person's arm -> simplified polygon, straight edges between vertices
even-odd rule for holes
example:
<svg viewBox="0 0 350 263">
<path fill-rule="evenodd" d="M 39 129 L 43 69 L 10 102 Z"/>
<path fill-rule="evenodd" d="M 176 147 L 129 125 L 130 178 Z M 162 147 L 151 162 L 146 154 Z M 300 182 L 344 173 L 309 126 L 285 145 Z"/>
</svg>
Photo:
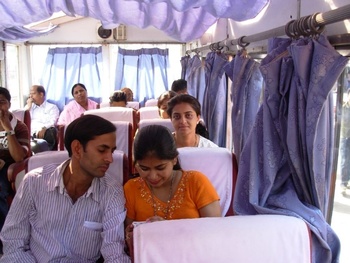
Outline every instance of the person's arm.
<svg viewBox="0 0 350 263">
<path fill-rule="evenodd" d="M 10 114 L 8 111 L 6 111 L 0 110 L 0 123 L 4 129 L 8 134 L 7 136 L 9 153 L 11 155 L 15 162 L 17 162 L 21 161 L 26 157 L 27 153 L 27 149 L 24 148 L 19 142 L 14 131 L 15 128 L 11 126 L 11 123 L 9 118 Z M 27 139 L 29 137 L 28 133 L 27 135 Z M 13 118 L 15 118 L 14 115 Z"/>
<path fill-rule="evenodd" d="M 199 210 L 200 217 L 221 217 L 221 210 L 219 201 L 215 201 L 205 206 L 200 209 Z"/>
<path fill-rule="evenodd" d="M 105 213 L 103 217 L 103 230 L 102 235 L 103 239 L 102 243 L 101 252 L 105 263 L 112 262 L 124 263 L 125 262 L 129 263 L 130 259 L 124 251 L 124 221 L 126 217 L 125 200 L 123 192 L 121 188 L 117 188 L 114 192 L 108 203 Z"/>
<path fill-rule="evenodd" d="M 37 262 L 29 247 L 29 243 L 31 232 L 31 228 L 29 220 L 29 216 L 33 211 L 35 206 L 32 198 L 30 184 L 28 174 L 23 180 L 18 190 L 12 203 L 4 225 L 1 232 L 0 236 L 3 243 L 4 253 L 0 260 L 1 263 L 24 262 L 28 263 Z"/>
</svg>

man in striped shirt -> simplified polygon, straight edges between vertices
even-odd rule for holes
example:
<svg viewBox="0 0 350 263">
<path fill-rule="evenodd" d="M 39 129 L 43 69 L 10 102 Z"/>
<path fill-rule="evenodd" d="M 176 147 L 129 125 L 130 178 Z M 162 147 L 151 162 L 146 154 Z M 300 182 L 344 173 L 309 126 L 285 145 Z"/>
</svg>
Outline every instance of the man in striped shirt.
<svg viewBox="0 0 350 263">
<path fill-rule="evenodd" d="M 85 262 L 96 262 L 102 254 L 105 262 L 130 262 L 129 258 L 124 251 L 124 237 L 123 224 L 125 217 L 125 202 L 122 189 L 111 176 L 105 174 L 110 164 L 113 160 L 112 154 L 116 147 L 116 128 L 112 123 L 100 117 L 93 115 L 86 115 L 73 121 L 67 128 L 65 138 L 65 145 L 70 158 L 61 164 L 49 164 L 29 172 L 23 180 L 16 194 L 0 236 L 4 245 L 4 254 L 0 262 Z"/>
</svg>

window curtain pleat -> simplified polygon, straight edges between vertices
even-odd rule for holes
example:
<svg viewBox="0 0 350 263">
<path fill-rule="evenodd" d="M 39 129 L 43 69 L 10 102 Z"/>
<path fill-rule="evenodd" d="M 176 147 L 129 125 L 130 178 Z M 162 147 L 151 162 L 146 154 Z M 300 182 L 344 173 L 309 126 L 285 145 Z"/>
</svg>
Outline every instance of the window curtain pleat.
<svg viewBox="0 0 350 263">
<path fill-rule="evenodd" d="M 71 91 L 72 86 L 77 83 L 81 83 L 85 85 L 87 89 L 89 98 L 99 103 L 102 97 L 101 82 L 102 54 L 102 47 L 90 47 L 88 48 L 78 47 L 72 48 L 50 48 L 48 52 L 40 83 L 43 85 L 46 90 L 46 96 L 50 101 L 58 106 L 62 112 L 64 106 L 73 98 Z"/>
<path fill-rule="evenodd" d="M 134 100 L 139 101 L 142 106 L 149 99 L 158 98 L 160 94 L 167 90 L 168 90 L 168 74 L 169 66 L 168 49 L 151 48 L 151 49 L 144 48 L 136 50 L 128 50 L 119 48 L 116 69 L 115 90 L 119 90 L 125 86 L 131 88 L 134 94 Z"/>
</svg>

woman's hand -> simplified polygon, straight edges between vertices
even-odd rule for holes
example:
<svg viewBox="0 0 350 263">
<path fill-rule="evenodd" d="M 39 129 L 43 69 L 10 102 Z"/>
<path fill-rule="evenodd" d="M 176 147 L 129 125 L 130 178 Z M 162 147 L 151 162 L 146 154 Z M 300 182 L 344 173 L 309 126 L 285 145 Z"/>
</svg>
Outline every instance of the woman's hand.
<svg viewBox="0 0 350 263">
<path fill-rule="evenodd" d="M 132 251 L 133 245 L 133 232 L 134 226 L 133 224 L 129 224 L 125 229 L 125 237 L 126 243 L 130 251 L 131 249 Z"/>
</svg>

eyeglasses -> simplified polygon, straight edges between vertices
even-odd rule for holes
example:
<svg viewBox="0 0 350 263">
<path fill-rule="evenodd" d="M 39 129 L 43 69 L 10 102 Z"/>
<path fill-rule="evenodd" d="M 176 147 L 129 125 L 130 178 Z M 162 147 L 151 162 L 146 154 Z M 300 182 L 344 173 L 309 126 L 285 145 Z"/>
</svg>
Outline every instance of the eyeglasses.
<svg viewBox="0 0 350 263">
<path fill-rule="evenodd" d="M 6 100 L 0 100 L 0 104 L 7 104 L 9 102 Z"/>
</svg>

